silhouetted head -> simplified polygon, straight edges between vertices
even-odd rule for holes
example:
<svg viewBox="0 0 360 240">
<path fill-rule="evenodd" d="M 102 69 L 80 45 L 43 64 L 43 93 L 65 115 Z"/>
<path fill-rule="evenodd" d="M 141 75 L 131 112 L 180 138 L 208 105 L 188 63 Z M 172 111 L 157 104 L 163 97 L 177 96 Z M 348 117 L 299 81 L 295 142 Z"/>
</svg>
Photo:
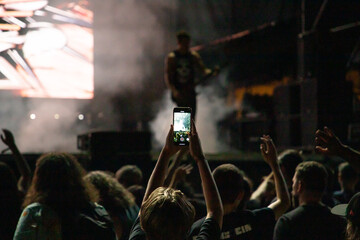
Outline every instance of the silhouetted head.
<svg viewBox="0 0 360 240">
<path fill-rule="evenodd" d="M 298 195 L 305 192 L 310 193 L 314 196 L 321 199 L 322 196 L 325 191 L 327 184 L 327 179 L 328 175 L 325 167 L 320 163 L 313 161 L 309 161 L 307 162 L 303 162 L 298 165 L 295 171 L 293 182 L 293 187 L 292 192 L 294 196 L 300 196 Z"/>
<path fill-rule="evenodd" d="M 338 167 L 338 180 L 340 185 L 343 190 L 349 190 L 353 191 L 354 190 L 356 185 L 358 182 L 358 175 L 356 171 L 352 168 L 348 162 L 343 162 L 345 163 L 341 163 Z"/>
<path fill-rule="evenodd" d="M 288 149 L 279 154 L 279 158 L 278 156 L 280 166 L 288 187 L 292 187 L 292 179 L 295 173 L 295 170 L 298 165 L 302 162 L 303 162 L 303 158 L 300 153 L 296 150 Z"/>
<path fill-rule="evenodd" d="M 243 176 L 239 168 L 232 164 L 222 164 L 216 168 L 213 172 L 213 176 L 218 188 L 223 204 L 232 204 L 236 201 L 240 202 L 242 199 L 244 191 L 244 183 Z"/>
<path fill-rule="evenodd" d="M 142 180 L 143 176 L 142 171 L 135 165 L 125 165 L 122 167 L 116 172 L 115 177 L 119 183 L 120 183 L 126 188 L 127 188 L 133 185 L 141 185 Z"/>
<path fill-rule="evenodd" d="M 195 215 L 195 210 L 192 204 L 187 200 L 185 196 L 181 191 L 168 188 L 161 187 L 154 190 L 146 201 L 141 205 L 140 219 L 141 227 L 145 232 L 149 240 L 166 240 L 168 239 L 181 240 L 185 239 L 188 232 L 193 222 Z"/>
<path fill-rule="evenodd" d="M 176 35 L 178 46 L 180 49 L 184 50 L 188 50 L 190 46 L 191 38 L 189 34 L 185 31 L 179 31 Z"/>
<path fill-rule="evenodd" d="M 134 197 L 131 193 L 114 178 L 108 174 L 102 171 L 94 171 L 87 174 L 84 179 L 92 184 L 98 191 L 99 195 L 99 199 L 98 203 L 103 206 L 110 214 L 114 215 L 118 214 L 119 215 L 126 209 L 131 206 L 135 204 Z"/>
</svg>

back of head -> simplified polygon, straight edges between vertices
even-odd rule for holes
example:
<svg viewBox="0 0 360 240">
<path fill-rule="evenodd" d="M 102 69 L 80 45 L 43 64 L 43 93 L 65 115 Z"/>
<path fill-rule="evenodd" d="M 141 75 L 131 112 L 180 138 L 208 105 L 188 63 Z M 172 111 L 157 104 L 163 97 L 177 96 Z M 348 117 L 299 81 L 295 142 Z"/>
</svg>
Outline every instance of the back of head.
<svg viewBox="0 0 360 240">
<path fill-rule="evenodd" d="M 145 192 L 145 188 L 143 186 L 139 185 L 133 185 L 126 189 L 135 197 L 135 201 L 138 206 L 142 206 L 141 205 Z"/>
<path fill-rule="evenodd" d="M 341 163 L 338 167 L 338 172 L 341 179 L 345 181 L 349 181 L 356 180 L 358 176 L 357 172 L 352 168 L 348 162 L 343 162 L 345 163 Z"/>
<path fill-rule="evenodd" d="M 90 200 L 94 200 L 95 196 L 90 186 L 83 179 L 85 172 L 84 170 L 74 156 L 66 153 L 50 153 L 41 156 L 37 161 L 33 179 L 25 200 L 23 204 L 24 207 L 34 202 L 38 202 L 50 206 L 61 214 L 63 213 L 61 209 L 71 208 L 69 209 L 85 207 Z"/>
<path fill-rule="evenodd" d="M 234 202 L 237 198 L 240 192 L 244 191 L 243 176 L 239 168 L 232 164 L 223 164 L 219 166 L 213 171 L 213 176 L 218 188 L 223 204 L 230 204 Z"/>
<path fill-rule="evenodd" d="M 303 162 L 303 158 L 299 152 L 300 151 L 289 149 L 288 149 L 279 154 L 279 158 L 278 156 L 279 161 L 279 165 L 285 170 L 284 174 L 288 175 L 291 179 L 294 174 L 295 174 L 295 170 L 298 165 L 302 162 Z"/>
<path fill-rule="evenodd" d="M 193 222 L 195 214 L 194 208 L 189 201 L 187 201 L 184 195 L 181 191 L 170 188 L 159 187 L 153 191 L 147 200 L 141 205 L 140 221 L 142 229 L 146 232 L 148 240 L 182 239 L 184 240 Z"/>
<path fill-rule="evenodd" d="M 102 171 L 94 171 L 87 174 L 84 179 L 92 184 L 98 190 L 99 194 L 99 199 L 98 203 L 105 207 L 105 208 L 110 214 L 119 215 L 126 209 L 131 206 L 135 204 L 134 198 L 130 192 L 126 189 L 114 178 L 108 174 Z"/>
<path fill-rule="evenodd" d="M 323 194 L 326 188 L 327 184 L 327 179 L 328 175 L 325 167 L 320 163 L 313 161 L 309 161 L 307 162 L 303 162 L 301 163 L 297 166 L 295 175 L 298 181 L 301 181 L 305 190 L 308 191 L 316 193 Z"/>
<path fill-rule="evenodd" d="M 125 187 L 127 188 L 133 185 L 140 185 L 143 177 L 142 172 L 136 165 L 126 165 L 122 167 L 116 172 L 115 177 L 119 183 L 120 183 Z"/>
</svg>

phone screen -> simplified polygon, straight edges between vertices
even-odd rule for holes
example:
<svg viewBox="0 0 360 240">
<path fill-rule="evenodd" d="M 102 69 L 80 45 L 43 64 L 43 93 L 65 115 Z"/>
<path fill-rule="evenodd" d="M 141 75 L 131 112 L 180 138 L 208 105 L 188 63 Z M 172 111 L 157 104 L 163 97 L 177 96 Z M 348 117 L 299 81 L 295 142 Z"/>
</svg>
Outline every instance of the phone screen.
<svg viewBox="0 0 360 240">
<path fill-rule="evenodd" d="M 174 143 L 178 145 L 189 145 L 190 132 L 191 128 L 191 109 L 189 108 L 175 108 L 174 111 L 173 121 L 174 133 Z"/>
</svg>

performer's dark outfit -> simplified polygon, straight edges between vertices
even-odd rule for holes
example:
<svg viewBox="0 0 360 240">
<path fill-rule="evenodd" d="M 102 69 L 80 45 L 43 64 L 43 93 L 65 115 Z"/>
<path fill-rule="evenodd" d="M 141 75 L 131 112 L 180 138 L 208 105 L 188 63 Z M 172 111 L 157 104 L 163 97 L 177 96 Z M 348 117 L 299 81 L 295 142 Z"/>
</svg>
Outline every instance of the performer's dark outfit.
<svg viewBox="0 0 360 240">
<path fill-rule="evenodd" d="M 177 50 L 174 51 L 175 59 L 175 63 L 176 69 L 175 71 L 173 84 L 177 91 L 181 93 L 176 99 L 172 94 L 173 101 L 180 107 L 192 107 L 192 115 L 195 116 L 196 112 L 196 103 L 195 80 L 195 58 L 190 51 L 186 54 L 182 54 Z"/>
</svg>

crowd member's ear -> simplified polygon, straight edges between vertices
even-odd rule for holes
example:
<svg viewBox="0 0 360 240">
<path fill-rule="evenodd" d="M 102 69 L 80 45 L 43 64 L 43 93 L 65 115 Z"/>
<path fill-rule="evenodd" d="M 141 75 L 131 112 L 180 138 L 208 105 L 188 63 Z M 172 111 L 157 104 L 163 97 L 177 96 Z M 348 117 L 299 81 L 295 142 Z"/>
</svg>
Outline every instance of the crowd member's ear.
<svg viewBox="0 0 360 240">
<path fill-rule="evenodd" d="M 296 191 L 297 192 L 299 193 L 304 191 L 305 188 L 304 183 L 304 182 L 300 180 L 298 183 Z"/>
<path fill-rule="evenodd" d="M 342 182 L 342 176 L 340 172 L 338 174 L 338 181 L 339 183 Z"/>
<path fill-rule="evenodd" d="M 236 200 L 241 201 L 243 199 L 244 195 L 244 191 L 240 191 L 238 194 L 237 198 L 236 199 Z"/>
</svg>

